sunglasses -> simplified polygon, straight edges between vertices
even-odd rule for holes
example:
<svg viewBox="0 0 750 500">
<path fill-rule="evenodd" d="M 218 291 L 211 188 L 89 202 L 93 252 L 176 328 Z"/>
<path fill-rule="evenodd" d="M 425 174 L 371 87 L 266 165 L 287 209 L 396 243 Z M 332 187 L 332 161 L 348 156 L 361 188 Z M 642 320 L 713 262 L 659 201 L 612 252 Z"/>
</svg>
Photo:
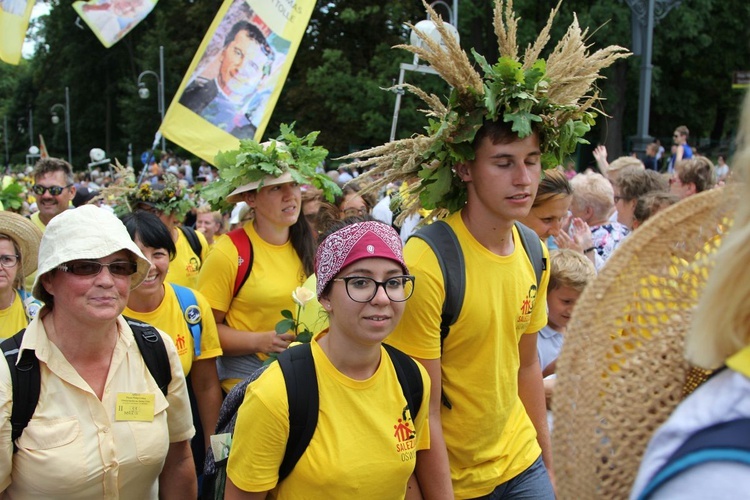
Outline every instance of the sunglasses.
<svg viewBox="0 0 750 500">
<path fill-rule="evenodd" d="M 44 195 L 44 193 L 48 191 L 52 196 L 57 196 L 61 194 L 64 190 L 72 186 L 72 184 L 67 185 L 63 187 L 64 186 L 53 186 L 47 187 L 37 184 L 32 187 L 33 192 L 40 196 Z"/>
<path fill-rule="evenodd" d="M 129 261 L 117 261 L 106 264 L 96 261 L 91 261 L 81 260 L 59 265 L 58 269 L 65 272 L 80 276 L 87 276 L 98 275 L 104 267 L 108 267 L 111 274 L 121 276 L 129 276 L 137 273 L 137 263 Z"/>
</svg>

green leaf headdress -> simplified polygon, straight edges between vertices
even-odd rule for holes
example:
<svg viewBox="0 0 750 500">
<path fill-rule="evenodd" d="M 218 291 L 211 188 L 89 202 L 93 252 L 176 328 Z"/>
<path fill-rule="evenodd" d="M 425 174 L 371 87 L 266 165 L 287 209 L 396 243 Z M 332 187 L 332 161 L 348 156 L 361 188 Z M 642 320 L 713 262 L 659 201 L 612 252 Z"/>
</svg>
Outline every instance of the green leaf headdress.
<svg viewBox="0 0 750 500">
<path fill-rule="evenodd" d="M 435 216 L 459 210 L 466 202 L 466 187 L 454 173 L 455 164 L 474 159 L 473 139 L 485 120 L 508 122 L 520 139 L 539 132 L 543 168 L 550 168 L 562 164 L 565 156 L 573 152 L 579 143 L 588 143 L 583 137 L 593 124 L 596 114 L 592 107 L 600 100 L 593 87 L 601 69 L 631 54 L 620 46 L 610 46 L 590 54 L 586 43 L 587 31 L 582 32 L 575 16 L 566 33 L 546 60 L 538 57 L 548 42 L 551 26 L 560 4 L 551 11 L 548 22 L 520 59 L 516 38 L 519 18 L 514 16 L 512 0 L 495 0 L 494 26 L 499 48 L 499 60 L 493 66 L 472 49 L 472 55 L 484 74 L 478 73 L 435 11 L 423 2 L 443 41 L 444 47 L 410 25 L 425 46 L 403 45 L 397 46 L 413 53 L 429 63 L 452 88 L 446 105 L 437 97 L 409 84 L 403 86 L 428 104 L 426 134 L 414 136 L 348 155 L 342 159 L 360 159 L 353 164 L 359 167 L 375 166 L 365 175 L 376 180 L 366 187 L 366 191 L 375 191 L 391 182 L 416 179 L 401 201 L 402 218 L 422 208 L 433 210 Z"/>
<path fill-rule="evenodd" d="M 308 184 L 322 190 L 327 200 L 333 202 L 335 196 L 341 192 L 339 186 L 327 175 L 317 172 L 317 168 L 326 159 L 328 152 L 325 148 L 313 145 L 319 132 L 313 132 L 303 137 L 297 137 L 293 132 L 293 125 L 282 124 L 280 137 L 263 144 L 251 139 L 241 139 L 239 149 L 218 153 L 214 160 L 219 171 L 219 178 L 201 190 L 201 196 L 216 209 L 224 209 L 230 204 L 237 201 L 235 191 L 251 191 L 282 177 L 300 184 Z"/>
<path fill-rule="evenodd" d="M 153 184 L 148 181 L 137 184 L 133 173 L 124 167 L 116 160 L 117 165 L 113 166 L 117 179 L 115 183 L 102 189 L 99 197 L 105 200 L 114 201 L 114 210 L 116 215 L 121 216 L 137 209 L 139 203 L 144 203 L 165 214 L 173 214 L 181 221 L 190 209 L 196 206 L 190 197 L 192 190 L 181 185 L 177 177 L 170 173 L 164 175 L 161 183 Z"/>
</svg>

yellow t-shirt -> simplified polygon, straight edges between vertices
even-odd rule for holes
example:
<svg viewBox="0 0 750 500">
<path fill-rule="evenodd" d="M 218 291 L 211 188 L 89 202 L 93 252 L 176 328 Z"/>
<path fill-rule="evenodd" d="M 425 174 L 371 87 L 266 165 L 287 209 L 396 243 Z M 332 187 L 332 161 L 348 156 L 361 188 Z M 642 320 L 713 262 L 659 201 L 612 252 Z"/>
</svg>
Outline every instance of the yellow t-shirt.
<svg viewBox="0 0 750 500">
<path fill-rule="evenodd" d="M 530 466 L 541 454 L 534 428 L 518 395 L 517 375 L 520 364 L 518 345 L 522 335 L 536 333 L 547 324 L 546 297 L 549 272 L 545 270 L 538 290 L 534 270 L 514 226 L 513 233 L 515 248 L 510 256 L 498 256 L 481 245 L 466 228 L 459 212 L 445 219 L 458 236 L 465 259 L 466 290 L 462 309 L 445 342 L 441 362 L 443 391 L 453 407 L 441 406 L 442 427 L 448 451 L 455 498 L 471 498 L 489 494 L 496 486 L 513 478 Z M 439 326 L 441 311 L 445 296 L 442 274 L 435 254 L 423 240 L 411 237 L 405 248 L 405 259 L 410 272 L 417 277 L 415 290 L 395 331 L 388 337 L 387 342 L 415 357 L 427 359 L 441 359 Z M 548 250 L 543 246 L 544 257 L 548 259 Z"/>
<path fill-rule="evenodd" d="M 246 491 L 271 491 L 269 498 L 308 499 L 314 491 L 328 499 L 395 499 L 404 497 L 408 480 L 416 465 L 416 451 L 429 448 L 429 377 L 423 367 L 419 365 L 424 385 L 424 392 L 420 410 L 415 422 L 405 409 L 406 403 L 391 360 L 385 350 L 381 347 L 381 363 L 374 375 L 366 380 L 354 380 L 342 374 L 330 362 L 318 344 L 313 340 L 312 349 L 319 389 L 319 414 L 316 430 L 306 450 L 289 476 L 277 488 L 278 474 L 289 433 L 289 412 L 284 379 L 278 364 L 274 362 L 257 381 L 249 385 L 239 411 L 227 469 L 227 474 L 235 485 Z"/>
<path fill-rule="evenodd" d="M 198 277 L 202 262 L 204 262 L 209 252 L 209 246 L 204 235 L 199 231 L 195 231 L 202 246 L 202 251 L 200 256 L 195 254 L 182 230 L 177 228 L 178 238 L 175 243 L 176 249 L 176 254 L 170 263 L 166 281 L 194 289 L 197 289 Z"/>
<path fill-rule="evenodd" d="M 12 304 L 7 309 L 0 309 L 0 339 L 6 339 L 14 335 L 27 326 L 28 322 L 24 308 L 23 302 L 17 291 L 14 291 L 15 297 Z"/>
<path fill-rule="evenodd" d="M 250 238 L 253 249 L 253 266 L 247 280 L 236 296 L 232 297 L 236 277 L 238 270 L 238 251 L 230 238 L 222 238 L 217 241 L 203 265 L 198 282 L 198 289 L 207 299 L 212 308 L 226 313 L 225 324 L 236 329 L 251 332 L 272 331 L 282 318 L 281 310 L 296 311 L 296 305 L 292 299 L 292 293 L 296 287 L 301 286 L 307 278 L 302 263 L 290 242 L 278 246 L 267 243 L 255 232 L 252 221 L 243 227 Z M 263 360 L 267 358 L 266 354 L 258 353 Z"/>
<path fill-rule="evenodd" d="M 328 314 L 315 297 L 302 308 L 299 318 L 300 323 L 309 329 L 314 336 L 326 330 L 329 326 Z M 315 274 L 308 276 L 308 278 L 302 286 L 312 291 L 315 295 L 316 291 L 317 279 Z M 296 307 L 292 312 L 296 314 Z"/>
<path fill-rule="evenodd" d="M 167 333 L 174 341 L 185 375 L 189 374 L 193 361 L 216 358 L 222 354 L 216 324 L 208 301 L 199 293 L 193 290 L 201 315 L 202 326 L 201 337 L 201 353 L 199 357 L 195 357 L 194 348 L 194 341 L 174 290 L 169 283 L 164 285 L 165 295 L 160 305 L 151 312 L 136 312 L 127 307 L 123 310 L 123 315 L 149 324 Z"/>
</svg>

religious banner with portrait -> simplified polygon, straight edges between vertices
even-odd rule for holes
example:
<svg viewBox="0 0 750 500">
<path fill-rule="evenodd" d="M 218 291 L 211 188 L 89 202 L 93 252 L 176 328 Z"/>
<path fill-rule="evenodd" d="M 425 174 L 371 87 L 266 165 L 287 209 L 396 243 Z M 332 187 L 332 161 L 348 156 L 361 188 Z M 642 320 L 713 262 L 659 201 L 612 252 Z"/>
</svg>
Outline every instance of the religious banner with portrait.
<svg viewBox="0 0 750 500">
<path fill-rule="evenodd" d="M 161 131 L 165 137 L 211 163 L 218 151 L 238 148 L 238 139 L 253 138 L 260 140 L 271 116 L 315 5 L 315 0 L 225 0 L 204 38 L 167 112 Z"/>
<path fill-rule="evenodd" d="M 92 0 L 88 1 L 77 1 L 73 3 L 73 8 L 105 47 L 109 48 L 120 40 L 146 17 L 154 8 L 158 0 Z"/>
<path fill-rule="evenodd" d="M 0 0 L 0 60 L 9 64 L 18 65 L 20 62 L 22 54 L 22 49 L 35 0 Z"/>
</svg>

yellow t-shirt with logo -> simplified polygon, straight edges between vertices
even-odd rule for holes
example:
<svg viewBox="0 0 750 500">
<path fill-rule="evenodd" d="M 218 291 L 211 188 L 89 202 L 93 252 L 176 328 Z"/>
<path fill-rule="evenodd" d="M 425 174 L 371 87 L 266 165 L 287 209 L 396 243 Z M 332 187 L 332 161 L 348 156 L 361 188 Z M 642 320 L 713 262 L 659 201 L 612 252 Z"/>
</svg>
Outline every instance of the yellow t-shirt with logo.
<svg viewBox="0 0 750 500">
<path fill-rule="evenodd" d="M 197 289 L 198 277 L 201 267 L 201 263 L 204 262 L 209 252 L 209 246 L 205 236 L 199 231 L 195 231 L 201 244 L 202 250 L 200 257 L 194 252 L 182 230 L 177 228 L 178 238 L 175 243 L 176 249 L 176 254 L 170 263 L 166 281 L 194 289 Z"/>
<path fill-rule="evenodd" d="M 301 261 L 290 241 L 280 245 L 272 245 L 258 236 L 251 221 L 243 227 L 251 241 L 253 249 L 253 265 L 247 280 L 234 299 L 233 294 L 235 281 L 238 270 L 238 252 L 231 238 L 222 238 L 216 241 L 208 257 L 204 263 L 199 277 L 198 290 L 207 298 L 211 308 L 225 312 L 225 324 L 236 329 L 251 332 L 274 331 L 276 323 L 283 319 L 280 312 L 285 309 L 296 313 L 296 305 L 292 299 L 292 292 L 304 283 L 307 278 Z M 262 360 L 267 358 L 266 354 L 258 353 Z"/>
<path fill-rule="evenodd" d="M 319 391 L 319 414 L 316 430 L 306 450 L 289 476 L 277 488 L 278 472 L 284 453 L 289 433 L 289 412 L 284 379 L 278 363 L 273 363 L 258 380 L 249 385 L 239 411 L 226 474 L 236 486 L 246 491 L 271 491 L 268 498 L 307 499 L 316 494 L 332 499 L 371 499 L 375 500 L 404 498 L 407 482 L 416 465 L 416 451 L 429 448 L 429 432 L 428 417 L 430 381 L 425 369 L 418 364 L 424 385 L 421 407 L 415 422 L 405 409 L 406 402 L 389 355 L 381 347 L 381 363 L 373 376 L 366 380 L 354 380 L 341 373 L 333 366 L 317 343 L 313 341 L 312 346 Z"/>
<path fill-rule="evenodd" d="M 126 316 L 149 324 L 168 334 L 174 341 L 185 375 L 189 374 L 193 361 L 216 358 L 222 354 L 216 324 L 208 301 L 199 293 L 193 290 L 200 313 L 202 322 L 201 341 L 201 353 L 199 357 L 194 357 L 194 341 L 174 290 L 170 284 L 164 284 L 165 295 L 160 305 L 151 312 L 137 312 L 126 307 L 122 314 Z"/>
<path fill-rule="evenodd" d="M 17 291 L 14 291 L 15 297 L 11 305 L 5 309 L 0 309 L 0 339 L 6 339 L 14 335 L 27 326 L 28 320 L 25 313 L 23 301 Z"/>
<path fill-rule="evenodd" d="M 513 478 L 529 467 L 541 454 L 534 428 L 518 395 L 519 343 L 522 335 L 536 333 L 547 324 L 546 299 L 549 272 L 545 270 L 538 290 L 534 269 L 520 241 L 517 231 L 513 227 L 514 253 L 499 257 L 480 244 L 467 229 L 459 212 L 445 219 L 458 236 L 465 259 L 466 289 L 462 309 L 445 342 L 441 362 L 443 391 L 453 408 L 441 407 L 442 426 L 448 452 L 455 497 L 470 498 L 489 494 L 496 486 Z M 440 359 L 440 315 L 445 296 L 442 274 L 435 254 L 423 240 L 411 237 L 405 248 L 405 259 L 410 272 L 417 277 L 415 290 L 395 331 L 388 337 L 387 342 L 417 358 Z M 548 250 L 543 246 L 544 258 L 549 259 Z"/>
</svg>

